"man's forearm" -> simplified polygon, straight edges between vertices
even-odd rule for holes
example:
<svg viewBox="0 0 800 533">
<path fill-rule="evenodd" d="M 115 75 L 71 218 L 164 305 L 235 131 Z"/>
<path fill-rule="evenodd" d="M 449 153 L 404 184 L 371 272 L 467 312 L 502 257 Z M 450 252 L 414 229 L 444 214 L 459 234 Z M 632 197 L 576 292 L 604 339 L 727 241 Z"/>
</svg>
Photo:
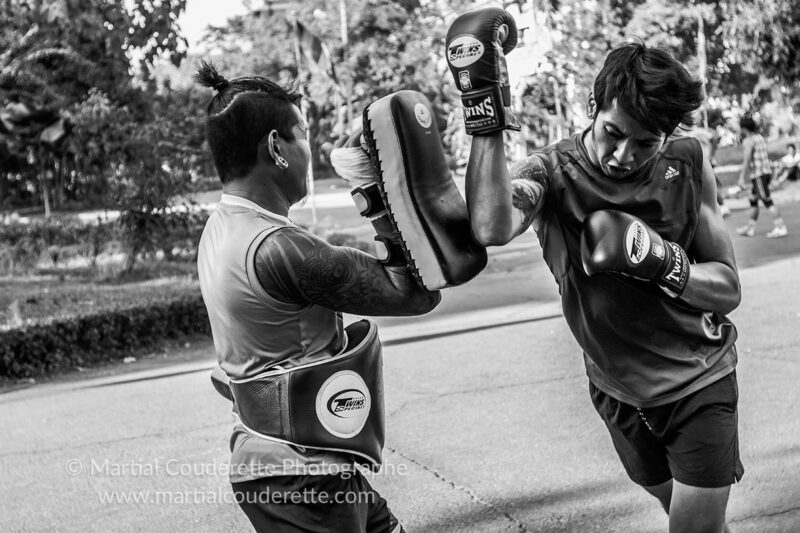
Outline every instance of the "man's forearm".
<svg viewBox="0 0 800 533">
<path fill-rule="evenodd" d="M 680 299 L 696 308 L 726 314 L 734 310 L 739 305 L 741 298 L 741 291 L 738 274 L 735 269 L 721 262 L 696 263 L 691 266 L 690 275 L 683 293 Z"/>
<path fill-rule="evenodd" d="M 509 178 L 502 132 L 491 135 L 473 136 L 471 151 L 466 174 L 466 198 L 470 216 L 472 231 L 478 241 L 485 245 L 495 245 L 504 244 L 513 238 L 514 227 L 511 183 Z"/>
</svg>

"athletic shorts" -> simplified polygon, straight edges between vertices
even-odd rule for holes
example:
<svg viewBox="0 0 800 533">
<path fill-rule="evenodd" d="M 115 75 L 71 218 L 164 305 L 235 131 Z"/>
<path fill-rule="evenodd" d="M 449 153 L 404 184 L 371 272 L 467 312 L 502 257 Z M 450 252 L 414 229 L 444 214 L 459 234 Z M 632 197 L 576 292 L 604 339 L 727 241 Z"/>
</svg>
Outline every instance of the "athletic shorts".
<svg viewBox="0 0 800 533">
<path fill-rule="evenodd" d="M 736 376 L 735 372 L 684 398 L 668 404 L 651 408 L 638 408 L 619 401 L 601 391 L 590 382 L 590 392 L 594 405 L 610 432 L 614 446 L 629 476 L 635 483 L 647 487 L 657 485 L 672 479 L 689 486 L 711 488 L 728 486 L 741 479 L 744 469 L 739 457 L 737 412 L 738 388 Z"/>
<path fill-rule="evenodd" d="M 385 500 L 371 486 L 359 471 L 330 475 L 301 475 L 268 477 L 245 482 L 231 483 L 237 501 L 258 533 L 289 533 L 312 532 L 351 533 L 388 533 L 403 532 L 403 528 L 389 509 Z"/>
<path fill-rule="evenodd" d="M 751 179 L 752 184 L 751 197 L 759 199 L 767 206 L 771 205 L 773 203 L 771 199 L 769 186 L 772 178 L 771 174 L 763 174 L 765 175 L 758 176 Z"/>
</svg>

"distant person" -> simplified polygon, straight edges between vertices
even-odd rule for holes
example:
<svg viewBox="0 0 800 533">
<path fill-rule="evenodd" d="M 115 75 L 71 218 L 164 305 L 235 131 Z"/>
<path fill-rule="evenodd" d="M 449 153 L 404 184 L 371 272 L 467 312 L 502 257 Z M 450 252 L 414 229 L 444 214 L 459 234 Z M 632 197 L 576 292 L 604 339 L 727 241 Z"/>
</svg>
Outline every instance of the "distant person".
<svg viewBox="0 0 800 533">
<path fill-rule="evenodd" d="M 767 238 L 778 238 L 787 236 L 788 231 L 779 210 L 775 205 L 770 195 L 770 184 L 772 176 L 772 171 L 765 140 L 757 131 L 756 122 L 750 117 L 745 116 L 740 119 L 740 126 L 743 142 L 744 159 L 738 183 L 741 188 L 745 191 L 748 178 L 751 184 L 750 207 L 750 215 L 748 223 L 736 230 L 738 234 L 749 237 L 754 236 L 759 213 L 759 201 L 761 201 L 774 217 L 774 228 L 766 234 Z"/>
<path fill-rule="evenodd" d="M 800 168 L 797 167 L 800 165 L 800 156 L 797 152 L 795 144 L 789 143 L 787 146 L 787 153 L 781 158 L 779 166 L 777 167 L 773 176 L 776 188 L 782 186 L 785 181 L 796 181 L 800 173 Z"/>
</svg>

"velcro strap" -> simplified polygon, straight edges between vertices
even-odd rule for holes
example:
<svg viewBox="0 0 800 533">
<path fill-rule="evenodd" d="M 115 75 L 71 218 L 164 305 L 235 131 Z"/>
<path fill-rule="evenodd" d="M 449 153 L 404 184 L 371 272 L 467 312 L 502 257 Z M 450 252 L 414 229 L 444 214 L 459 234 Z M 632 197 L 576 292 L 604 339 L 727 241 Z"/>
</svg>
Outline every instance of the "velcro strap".
<svg viewBox="0 0 800 533">
<path fill-rule="evenodd" d="M 668 241 L 664 241 L 666 253 L 664 264 L 664 268 L 658 279 L 659 286 L 669 295 L 675 299 L 681 296 L 688 280 L 690 265 L 688 256 L 682 247 L 675 243 Z"/>
<path fill-rule="evenodd" d="M 462 94 L 462 100 L 466 133 L 472 135 L 486 134 L 507 129 L 520 130 L 515 117 L 506 108 L 506 103 L 510 103 L 510 90 L 508 86 L 493 85 L 478 90 Z"/>
<path fill-rule="evenodd" d="M 511 94 L 509 85 L 501 85 L 501 91 L 502 99 L 504 107 L 510 107 L 511 103 Z"/>
</svg>

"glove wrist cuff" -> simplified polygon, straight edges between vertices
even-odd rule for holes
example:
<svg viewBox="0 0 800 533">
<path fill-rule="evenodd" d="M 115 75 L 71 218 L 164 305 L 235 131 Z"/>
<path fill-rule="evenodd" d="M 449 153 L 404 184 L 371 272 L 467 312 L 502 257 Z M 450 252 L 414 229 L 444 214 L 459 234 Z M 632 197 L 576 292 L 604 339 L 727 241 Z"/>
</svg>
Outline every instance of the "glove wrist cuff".
<svg viewBox="0 0 800 533">
<path fill-rule="evenodd" d="M 520 127 L 514 114 L 509 107 L 511 102 L 509 86 L 496 84 L 473 91 L 463 93 L 461 96 L 463 107 L 466 133 L 470 135 L 484 135 L 507 129 L 519 131 Z"/>
<path fill-rule="evenodd" d="M 668 241 L 664 241 L 665 255 L 662 272 L 657 279 L 658 284 L 670 297 L 677 298 L 681 296 L 687 283 L 689 275 L 690 265 L 688 256 L 682 247 L 675 243 Z"/>
</svg>

